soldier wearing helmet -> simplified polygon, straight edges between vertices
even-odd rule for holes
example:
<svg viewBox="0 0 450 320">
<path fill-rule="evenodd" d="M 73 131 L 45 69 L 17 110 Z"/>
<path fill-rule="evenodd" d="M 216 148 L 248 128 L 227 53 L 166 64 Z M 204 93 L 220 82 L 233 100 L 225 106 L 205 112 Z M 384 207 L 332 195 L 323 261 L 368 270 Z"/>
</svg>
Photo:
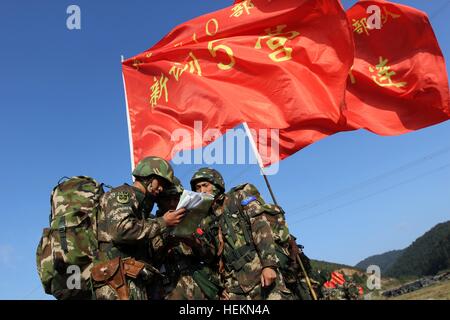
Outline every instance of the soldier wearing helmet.
<svg viewBox="0 0 450 320">
<path fill-rule="evenodd" d="M 219 196 L 225 192 L 225 184 L 222 176 L 217 170 L 209 168 L 202 168 L 193 174 L 190 182 L 192 191 L 201 192 L 212 194 L 215 197 Z"/>
<path fill-rule="evenodd" d="M 222 293 L 222 299 L 238 300 L 287 299 L 292 299 L 292 294 L 284 284 L 282 276 L 278 269 L 278 261 L 275 244 L 270 225 L 264 213 L 265 211 L 262 198 L 254 195 L 259 194 L 254 186 L 249 184 L 240 185 L 225 193 L 225 184 L 223 178 L 219 172 L 210 168 L 201 168 L 191 178 L 191 186 L 194 191 L 210 193 L 216 198 L 212 206 L 212 219 L 206 224 L 202 224 L 195 235 L 200 248 L 205 248 L 202 253 L 206 256 L 214 256 L 217 260 L 219 272 L 224 289 Z"/>
<path fill-rule="evenodd" d="M 214 289 L 214 283 L 208 283 L 205 287 L 205 281 L 214 276 L 210 268 L 201 259 L 192 247 L 192 243 L 183 239 L 173 237 L 169 234 L 165 234 L 154 238 L 152 242 L 153 256 L 158 257 L 158 265 L 164 272 L 165 277 L 162 286 L 162 291 L 156 285 L 152 291 L 157 291 L 156 295 L 162 296 L 165 300 L 198 300 L 215 299 L 219 297 Z M 156 214 L 157 217 L 168 210 L 174 210 L 178 203 L 181 195 L 184 189 L 179 180 L 175 176 L 173 187 L 167 189 L 157 198 L 158 210 Z M 188 215 L 185 219 L 190 219 Z M 219 279 L 215 279 L 217 283 Z"/>
<path fill-rule="evenodd" d="M 110 300 L 123 299 L 129 299 L 144 300 L 148 298 L 146 288 L 158 272 L 151 264 L 149 250 L 150 240 L 156 236 L 165 233 L 168 227 L 177 225 L 182 219 L 184 209 L 168 212 L 155 219 L 150 219 L 150 213 L 156 200 L 164 190 L 173 186 L 174 173 L 170 165 L 166 160 L 156 157 L 147 157 L 139 162 L 132 174 L 136 179 L 132 186 L 125 184 L 111 190 L 103 195 L 100 202 L 101 209 L 98 218 L 99 262 L 93 267 L 91 272 L 97 299 L 106 299 Z"/>
</svg>

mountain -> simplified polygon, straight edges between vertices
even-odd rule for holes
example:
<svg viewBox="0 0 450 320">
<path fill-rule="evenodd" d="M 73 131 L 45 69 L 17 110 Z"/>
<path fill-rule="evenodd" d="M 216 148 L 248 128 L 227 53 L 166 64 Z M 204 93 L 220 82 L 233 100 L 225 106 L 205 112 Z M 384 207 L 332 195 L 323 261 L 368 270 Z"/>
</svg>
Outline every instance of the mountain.
<svg viewBox="0 0 450 320">
<path fill-rule="evenodd" d="M 358 263 L 355 267 L 364 270 L 369 264 L 379 265 L 384 276 L 399 278 L 414 277 L 418 277 L 437 274 L 440 270 L 450 269 L 450 221 L 442 223 L 438 224 L 417 239 L 408 247 L 402 250 L 396 250 L 387 252 L 383 254 L 371 256 Z"/>
<path fill-rule="evenodd" d="M 413 242 L 396 260 L 387 271 L 385 274 L 393 277 L 420 276 L 433 275 L 442 270 L 450 268 L 450 221 L 437 225 Z"/>
<path fill-rule="evenodd" d="M 383 272 L 389 269 L 404 251 L 405 250 L 394 250 L 385 253 L 371 256 L 363 260 L 354 266 L 357 268 L 363 270 L 367 270 L 367 267 L 371 265 L 375 265 L 379 266 L 382 272 Z"/>
<path fill-rule="evenodd" d="M 333 263 L 325 261 L 311 259 L 311 266 L 313 270 L 317 270 L 329 272 L 331 273 L 333 271 L 343 269 L 355 269 L 355 267 L 350 266 L 342 264 Z"/>
</svg>

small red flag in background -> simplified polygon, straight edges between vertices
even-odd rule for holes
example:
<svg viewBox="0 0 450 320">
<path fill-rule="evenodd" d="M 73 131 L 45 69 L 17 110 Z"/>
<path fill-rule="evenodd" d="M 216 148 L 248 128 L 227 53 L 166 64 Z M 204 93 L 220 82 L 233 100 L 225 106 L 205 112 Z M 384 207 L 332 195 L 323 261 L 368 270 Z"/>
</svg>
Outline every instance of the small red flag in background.
<svg viewBox="0 0 450 320">
<path fill-rule="evenodd" d="M 270 1 L 264 0 L 246 0 L 224 9 L 197 18 L 177 27 L 152 48 L 123 62 L 123 69 L 130 120 L 135 162 L 148 155 L 156 155 L 168 159 L 181 149 L 191 149 L 206 145 L 218 137 L 214 134 L 210 140 L 194 139 L 181 146 L 170 138 L 176 129 L 184 129 L 194 135 L 194 121 L 202 121 L 201 135 L 211 128 L 219 129 L 221 133 L 245 121 L 251 129 L 280 129 L 280 151 L 283 158 L 320 139 L 341 130 L 343 106 L 347 75 L 353 60 L 353 42 L 344 10 L 338 0 L 301 1 L 297 0 Z M 264 161 L 266 165 L 279 159 Z M 180 149 L 172 150 L 176 144 Z"/>
<path fill-rule="evenodd" d="M 341 286 L 345 283 L 345 279 L 343 275 L 344 274 L 342 274 L 338 272 L 334 271 L 331 275 L 331 282 L 332 282 L 337 285 L 341 285 Z"/>
<path fill-rule="evenodd" d="M 358 292 L 360 296 L 364 295 L 364 289 L 360 286 L 358 286 Z"/>
<path fill-rule="evenodd" d="M 336 286 L 333 282 L 329 281 L 325 281 L 327 282 L 324 282 L 323 286 L 326 288 L 331 288 L 329 289 L 333 288 L 336 288 Z"/>
<path fill-rule="evenodd" d="M 365 128 L 379 135 L 396 135 L 416 130 L 450 119 L 448 78 L 444 59 L 429 21 L 425 13 L 403 5 L 381 0 L 370 0 L 357 2 L 347 13 L 349 21 L 354 33 L 356 51 L 354 64 L 349 78 L 346 98 L 347 108 L 344 112 L 349 126 L 355 129 Z M 377 5 L 381 11 L 381 29 L 369 29 L 367 20 L 369 16 L 366 9 L 372 5 Z"/>
</svg>

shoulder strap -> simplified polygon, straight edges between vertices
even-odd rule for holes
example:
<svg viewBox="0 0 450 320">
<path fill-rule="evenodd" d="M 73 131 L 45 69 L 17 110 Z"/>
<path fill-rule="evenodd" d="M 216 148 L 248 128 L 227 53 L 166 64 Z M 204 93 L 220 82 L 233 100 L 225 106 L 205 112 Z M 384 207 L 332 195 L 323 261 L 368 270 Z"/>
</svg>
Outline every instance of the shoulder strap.
<svg viewBox="0 0 450 320">
<path fill-rule="evenodd" d="M 250 229 L 251 231 L 251 225 L 249 217 L 246 215 L 239 200 L 237 196 L 233 195 L 238 189 L 234 190 L 233 188 L 228 194 L 228 198 L 229 200 L 227 204 L 228 206 L 229 214 L 237 213 L 239 217 L 239 219 L 244 236 L 246 243 L 249 244 L 253 242 L 253 238 L 249 232 Z M 244 187 L 246 185 L 244 184 L 240 186 Z M 236 237 L 235 233 L 234 236 Z"/>
</svg>

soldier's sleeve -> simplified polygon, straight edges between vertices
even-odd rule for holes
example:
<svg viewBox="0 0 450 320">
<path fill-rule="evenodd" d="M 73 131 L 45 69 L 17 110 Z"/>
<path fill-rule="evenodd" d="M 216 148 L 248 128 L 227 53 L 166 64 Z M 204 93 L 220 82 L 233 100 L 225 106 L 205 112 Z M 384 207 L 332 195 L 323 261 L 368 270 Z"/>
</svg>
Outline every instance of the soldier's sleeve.
<svg viewBox="0 0 450 320">
<path fill-rule="evenodd" d="M 271 267 L 276 268 L 278 264 L 278 259 L 276 253 L 276 247 L 273 236 L 271 227 L 265 215 L 264 216 L 265 209 L 258 198 L 241 191 L 239 199 L 245 214 L 249 217 L 252 235 L 255 246 L 260 258 L 263 267 Z"/>
<path fill-rule="evenodd" d="M 127 203 L 122 203 L 118 201 L 114 193 L 111 193 L 106 202 L 106 212 L 108 212 L 108 229 L 114 242 L 131 244 L 142 240 L 152 238 L 164 232 L 166 228 L 166 224 L 162 218 L 150 219 L 138 219 L 133 209 L 133 202 L 131 198 Z"/>
</svg>

